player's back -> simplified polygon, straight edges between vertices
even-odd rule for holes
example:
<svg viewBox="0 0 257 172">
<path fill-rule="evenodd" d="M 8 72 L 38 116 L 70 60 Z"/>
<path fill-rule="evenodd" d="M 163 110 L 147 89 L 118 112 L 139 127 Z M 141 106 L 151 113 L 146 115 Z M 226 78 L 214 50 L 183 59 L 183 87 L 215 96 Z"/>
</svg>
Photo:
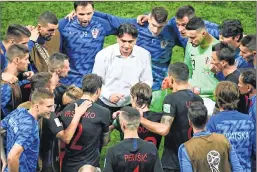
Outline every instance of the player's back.
<svg viewBox="0 0 257 172">
<path fill-rule="evenodd" d="M 129 138 L 121 141 L 121 142 L 114 146 L 110 148 L 109 149 L 106 157 L 105 164 L 104 172 L 137 172 L 141 171 L 150 172 L 160 171 L 161 172 L 162 170 L 160 163 L 158 152 L 154 144 L 145 141 L 139 138 Z"/>
<path fill-rule="evenodd" d="M 140 138 L 146 141 L 148 141 L 154 143 L 156 146 L 158 150 L 159 148 L 162 136 L 158 134 L 152 132 L 148 130 L 140 124 L 140 126 L 138 128 L 138 134 Z M 143 117 L 151 121 L 156 122 L 160 122 L 162 115 L 162 113 L 153 112 L 151 111 L 147 111 L 149 112 L 144 112 Z"/>
<path fill-rule="evenodd" d="M 66 145 L 65 149 L 65 153 L 62 165 L 62 171 L 64 172 L 77 171 L 82 166 L 86 164 L 97 166 L 99 163 L 100 155 L 99 150 L 101 134 L 109 131 L 109 110 L 103 107 L 102 107 L 95 103 L 94 102 L 90 108 L 87 111 L 81 118 L 81 120 L 73 137 L 69 145 Z M 70 104 L 63 110 L 60 117 L 62 122 L 63 122 L 64 128 L 67 128 L 71 122 L 72 118 L 73 118 L 75 105 L 74 104 Z M 76 102 L 78 106 L 85 100 L 80 99 Z"/>
<path fill-rule="evenodd" d="M 164 100 L 163 110 L 166 114 L 168 111 L 170 115 L 175 118 L 174 119 L 169 132 L 165 137 L 164 146 L 164 150 L 162 158 L 162 164 L 164 168 L 173 169 L 179 170 L 178 149 L 181 144 L 189 140 L 192 136 L 192 127 L 190 127 L 187 114 L 188 112 L 188 105 L 189 107 L 192 102 L 203 102 L 202 98 L 198 95 L 194 94 L 191 90 L 187 89 L 183 90 L 180 90 L 171 94 L 167 95 Z"/>
</svg>

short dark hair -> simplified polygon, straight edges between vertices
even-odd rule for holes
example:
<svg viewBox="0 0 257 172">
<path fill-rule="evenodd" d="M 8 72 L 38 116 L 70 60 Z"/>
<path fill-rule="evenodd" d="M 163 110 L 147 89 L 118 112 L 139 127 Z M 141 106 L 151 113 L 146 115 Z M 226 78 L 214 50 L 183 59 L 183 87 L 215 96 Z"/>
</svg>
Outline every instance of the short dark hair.
<svg viewBox="0 0 257 172">
<path fill-rule="evenodd" d="M 147 107 L 151 104 L 152 96 L 152 90 L 150 86 L 148 84 L 144 83 L 139 83 L 135 84 L 132 88 L 131 86 L 130 93 L 133 98 L 136 98 L 136 103 L 139 107 L 143 108 L 143 106 L 147 106 Z"/>
<path fill-rule="evenodd" d="M 41 13 L 39 17 L 38 18 L 38 23 L 45 24 L 49 24 L 47 23 L 56 25 L 58 24 L 58 20 L 55 14 L 49 11 L 44 11 L 46 12 Z"/>
<path fill-rule="evenodd" d="M 34 90 L 31 95 L 31 102 L 34 103 L 40 103 L 40 104 L 44 102 L 43 100 L 46 99 L 54 99 L 54 94 L 49 90 L 45 88 L 38 88 Z"/>
<path fill-rule="evenodd" d="M 190 106 L 188 108 L 188 119 L 192 122 L 193 126 L 199 129 L 203 129 L 205 126 L 207 122 L 208 118 L 208 113 L 207 109 L 203 103 L 199 102 L 192 102 Z"/>
<path fill-rule="evenodd" d="M 22 44 L 13 44 L 8 48 L 7 53 L 7 58 L 10 63 L 14 58 L 18 57 L 20 58 L 24 58 L 27 53 L 28 55 L 29 51 L 28 47 Z"/>
<path fill-rule="evenodd" d="M 183 82 L 188 81 L 189 75 L 189 70 L 188 66 L 184 63 L 180 62 L 175 62 L 177 63 L 171 64 L 169 65 L 168 72 L 170 76 L 171 76 L 178 82 L 185 81 Z"/>
<path fill-rule="evenodd" d="M 98 74 L 88 74 L 84 76 L 82 82 L 82 89 L 84 93 L 88 93 L 92 94 L 96 93 L 96 91 L 102 87 L 103 81 L 102 77 L 97 75 Z"/>
<path fill-rule="evenodd" d="M 140 112 L 136 109 L 132 107 L 128 106 L 121 108 L 121 114 L 119 115 L 122 115 L 123 119 L 126 121 L 128 129 L 132 130 L 136 130 L 138 127 L 140 123 Z"/>
<path fill-rule="evenodd" d="M 228 38 L 226 37 L 231 37 L 235 38 L 236 36 L 240 35 L 238 42 L 239 41 L 242 39 L 243 35 L 243 29 L 242 25 L 240 21 L 235 19 L 227 19 L 229 20 L 224 20 L 220 26 L 219 25 L 220 33 L 222 36 Z"/>
<path fill-rule="evenodd" d="M 253 86 L 255 90 L 256 88 L 256 69 L 245 69 L 247 70 L 243 70 L 240 75 L 241 75 L 243 83 L 245 84 L 249 84 Z"/>
<path fill-rule="evenodd" d="M 132 36 L 133 38 L 137 38 L 138 36 L 138 31 L 134 25 L 127 23 L 123 23 L 125 24 L 122 24 L 118 27 L 117 32 L 117 34 L 116 34 L 119 38 L 123 37 L 124 34 L 128 34 Z"/>
<path fill-rule="evenodd" d="M 183 6 L 178 9 L 175 15 L 176 19 L 183 19 L 186 15 L 189 19 L 189 20 L 195 16 L 195 10 L 192 6 L 188 5 L 184 6 Z"/>
<path fill-rule="evenodd" d="M 156 21 L 156 22 L 160 24 L 166 22 L 167 20 L 168 15 L 168 11 L 163 7 L 154 7 L 151 12 L 151 17 L 153 17 Z"/>
<path fill-rule="evenodd" d="M 255 51 L 256 49 L 256 35 L 252 35 L 254 34 L 250 35 L 247 35 L 242 38 L 240 42 L 242 46 L 246 47 L 251 51 Z"/>
<path fill-rule="evenodd" d="M 235 61 L 235 49 L 231 47 L 231 46 L 224 42 L 221 42 L 216 44 L 212 47 L 212 51 L 215 51 L 217 56 L 219 60 L 220 61 L 225 60 L 223 61 L 229 62 L 227 63 L 231 66 L 234 65 Z"/>
<path fill-rule="evenodd" d="M 239 91 L 238 86 L 234 83 L 230 81 L 221 81 L 217 86 L 214 92 L 214 94 L 216 98 L 216 102 L 219 108 L 223 108 L 225 110 L 233 110 L 237 109 L 237 107 L 239 99 Z"/>
<path fill-rule="evenodd" d="M 51 72 L 59 68 L 63 67 L 64 63 L 64 61 L 69 59 L 69 57 L 65 54 L 59 53 L 56 53 L 52 54 L 49 58 L 49 69 Z"/>
<path fill-rule="evenodd" d="M 11 39 L 15 39 L 15 40 L 19 39 L 23 37 L 28 37 L 28 39 L 31 35 L 31 33 L 28 28 L 22 25 L 18 24 L 10 24 L 7 29 L 5 37 L 6 42 L 7 41 Z"/>
<path fill-rule="evenodd" d="M 190 19 L 186 26 L 186 30 L 195 30 L 205 28 L 205 24 L 203 20 L 199 17 L 194 17 Z"/>
<path fill-rule="evenodd" d="M 94 2 L 92 1 L 75 1 L 74 4 L 74 9 L 76 12 L 76 8 L 79 6 L 86 6 L 90 4 L 91 4 L 94 9 Z"/>
<path fill-rule="evenodd" d="M 38 88 L 46 88 L 50 83 L 51 77 L 52 79 L 52 74 L 48 72 L 39 72 L 35 74 L 34 74 L 31 79 L 31 90 L 34 90 Z"/>
</svg>

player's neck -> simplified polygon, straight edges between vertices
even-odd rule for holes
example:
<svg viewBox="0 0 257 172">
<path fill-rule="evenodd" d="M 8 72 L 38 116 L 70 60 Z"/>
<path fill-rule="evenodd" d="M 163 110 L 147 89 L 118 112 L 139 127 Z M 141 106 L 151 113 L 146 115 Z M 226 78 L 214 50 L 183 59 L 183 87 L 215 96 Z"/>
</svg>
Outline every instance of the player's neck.
<svg viewBox="0 0 257 172">
<path fill-rule="evenodd" d="M 16 76 L 18 76 L 19 73 L 15 64 L 13 63 L 9 63 L 6 68 L 4 72 L 12 74 Z"/>
<path fill-rule="evenodd" d="M 234 72 L 237 68 L 235 65 L 231 66 L 228 65 L 227 67 L 222 70 L 222 74 L 223 73 L 225 77 L 230 74 Z"/>
<path fill-rule="evenodd" d="M 256 89 L 253 89 L 251 93 L 249 93 L 249 98 L 252 98 L 254 95 L 255 97 L 257 92 Z"/>
<path fill-rule="evenodd" d="M 174 86 L 176 92 L 181 90 L 185 90 L 188 89 L 189 85 L 188 83 L 179 83 L 181 84 L 176 84 L 175 88 Z"/>
<path fill-rule="evenodd" d="M 124 139 L 135 138 L 139 138 L 137 130 L 124 130 Z"/>
<path fill-rule="evenodd" d="M 33 107 L 29 109 L 28 111 L 37 121 L 39 119 L 36 111 Z"/>
<path fill-rule="evenodd" d="M 212 42 L 213 41 L 213 37 L 208 33 L 206 33 L 206 35 L 203 40 L 201 44 L 200 45 L 201 48 L 204 49 L 208 47 L 209 47 L 209 46 Z"/>
<path fill-rule="evenodd" d="M 95 96 L 89 95 L 84 93 L 82 97 L 80 98 L 82 99 L 86 99 L 90 101 L 95 102 L 97 100 L 93 97 Z"/>
<path fill-rule="evenodd" d="M 195 134 L 201 132 L 205 130 L 204 128 L 202 129 L 196 128 L 193 126 L 192 125 L 194 135 Z"/>
</svg>

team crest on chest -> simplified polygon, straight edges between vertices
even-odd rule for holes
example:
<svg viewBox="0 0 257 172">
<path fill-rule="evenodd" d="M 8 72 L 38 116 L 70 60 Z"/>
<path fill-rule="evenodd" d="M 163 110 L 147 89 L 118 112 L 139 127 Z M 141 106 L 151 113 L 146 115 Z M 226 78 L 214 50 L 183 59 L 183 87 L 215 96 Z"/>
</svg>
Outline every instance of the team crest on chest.
<svg viewBox="0 0 257 172">
<path fill-rule="evenodd" d="M 93 38 L 97 38 L 97 37 L 99 33 L 99 29 L 95 28 L 93 30 L 92 28 L 92 32 L 91 30 Z"/>
<path fill-rule="evenodd" d="M 168 41 L 164 40 L 162 40 L 161 43 L 161 48 L 165 48 L 168 44 Z"/>
<path fill-rule="evenodd" d="M 205 57 L 205 65 L 211 64 L 210 63 L 210 58 L 209 57 Z"/>
</svg>

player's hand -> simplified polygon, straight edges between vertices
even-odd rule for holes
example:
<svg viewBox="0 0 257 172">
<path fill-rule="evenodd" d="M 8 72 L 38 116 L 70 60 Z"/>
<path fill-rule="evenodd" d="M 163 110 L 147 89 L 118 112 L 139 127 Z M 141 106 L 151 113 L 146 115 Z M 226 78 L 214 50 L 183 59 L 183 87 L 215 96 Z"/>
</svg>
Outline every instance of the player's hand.
<svg viewBox="0 0 257 172">
<path fill-rule="evenodd" d="M 75 11 L 73 9 L 73 12 L 72 10 L 70 14 L 69 12 L 69 14 L 65 16 L 65 19 L 68 19 L 69 23 L 72 19 L 73 20 L 76 15 Z"/>
<path fill-rule="evenodd" d="M 115 93 L 116 94 L 112 94 L 109 99 L 111 101 L 109 102 L 116 103 L 121 99 L 125 97 L 124 96 L 123 94 Z"/>
<path fill-rule="evenodd" d="M 113 113 L 112 116 L 113 119 L 117 119 L 116 118 L 120 113 L 122 111 L 117 111 Z"/>
<path fill-rule="evenodd" d="M 8 73 L 2 73 L 2 80 L 12 84 L 18 81 L 18 79 L 15 75 Z"/>
<path fill-rule="evenodd" d="M 30 32 L 31 30 L 31 35 L 29 39 L 35 42 L 36 42 L 39 36 L 39 34 L 38 27 L 31 26 L 30 30 L 31 28 Z"/>
<path fill-rule="evenodd" d="M 148 21 L 148 15 L 141 15 L 137 16 L 137 23 L 141 25 L 144 25 L 145 22 Z"/>
<path fill-rule="evenodd" d="M 216 73 L 217 73 L 215 66 L 212 64 L 211 63 L 209 67 L 211 72 Z"/>
<path fill-rule="evenodd" d="M 171 78 L 167 77 L 163 79 L 165 80 L 162 81 L 162 90 L 169 88 L 171 88 L 172 90 L 173 86 L 170 81 L 170 79 Z"/>
<path fill-rule="evenodd" d="M 189 85 L 188 89 L 191 89 L 192 92 L 198 95 L 200 95 L 201 91 L 202 90 L 198 87 Z"/>
<path fill-rule="evenodd" d="M 28 72 L 24 72 L 23 75 L 25 77 L 29 80 L 31 80 L 31 79 L 34 74 L 34 72 L 32 71 L 26 71 Z"/>
<path fill-rule="evenodd" d="M 79 107 L 76 102 L 75 105 L 75 114 L 79 115 L 80 116 L 81 116 L 86 112 L 88 108 L 92 106 L 92 102 L 88 100 L 85 100 Z"/>
</svg>

